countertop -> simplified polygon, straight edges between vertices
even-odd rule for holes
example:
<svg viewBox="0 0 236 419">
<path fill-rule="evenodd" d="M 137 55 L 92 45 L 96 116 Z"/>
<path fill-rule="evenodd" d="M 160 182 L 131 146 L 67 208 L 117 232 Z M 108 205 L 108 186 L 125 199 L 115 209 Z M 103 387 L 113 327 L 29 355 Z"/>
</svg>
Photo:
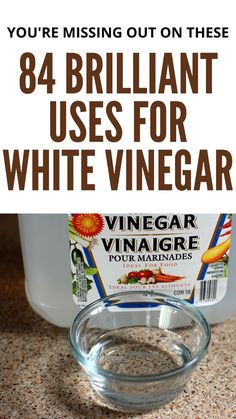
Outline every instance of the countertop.
<svg viewBox="0 0 236 419">
<path fill-rule="evenodd" d="M 236 315 L 221 324 L 212 326 L 212 342 L 208 354 L 198 367 L 189 384 L 180 397 L 167 405 L 157 410 L 141 414 L 124 412 L 117 409 L 110 409 L 96 397 L 80 367 L 75 363 L 70 353 L 67 340 L 67 330 L 58 328 L 50 324 L 38 316 L 31 308 L 27 302 L 24 290 L 24 274 L 21 259 L 16 217 L 12 215 L 0 216 L 0 419 L 21 418 L 30 419 L 65 418 L 69 419 L 82 418 L 88 419 L 109 417 L 114 418 L 164 418 L 198 419 L 207 418 L 236 418 Z"/>
</svg>

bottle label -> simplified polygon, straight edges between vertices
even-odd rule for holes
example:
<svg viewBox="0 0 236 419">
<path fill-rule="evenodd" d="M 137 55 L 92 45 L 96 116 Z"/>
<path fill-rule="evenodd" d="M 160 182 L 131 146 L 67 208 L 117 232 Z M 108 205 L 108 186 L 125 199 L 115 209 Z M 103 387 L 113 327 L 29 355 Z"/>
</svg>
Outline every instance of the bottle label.
<svg viewBox="0 0 236 419">
<path fill-rule="evenodd" d="M 227 287 L 229 254 L 230 250 L 231 214 L 116 214 L 69 214 L 68 219 L 72 279 L 73 298 L 75 303 L 83 307 L 99 298 L 122 291 L 141 290 L 153 290 L 183 299 L 198 306 L 214 305 L 224 298 Z"/>
</svg>

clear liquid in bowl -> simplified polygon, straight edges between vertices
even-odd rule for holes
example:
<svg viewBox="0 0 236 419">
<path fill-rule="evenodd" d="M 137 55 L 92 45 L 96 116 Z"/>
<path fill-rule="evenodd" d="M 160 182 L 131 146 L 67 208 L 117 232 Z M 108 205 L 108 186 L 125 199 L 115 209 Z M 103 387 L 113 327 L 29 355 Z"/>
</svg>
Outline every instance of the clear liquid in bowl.
<svg viewBox="0 0 236 419">
<path fill-rule="evenodd" d="M 88 358 L 88 362 L 108 371 L 122 375 L 133 376 L 146 376 L 159 374 L 184 366 L 191 358 L 191 352 L 181 341 L 179 334 L 172 331 L 165 330 L 154 327 L 139 326 L 133 327 L 126 327 L 116 330 L 104 332 L 96 343 L 91 347 Z"/>
</svg>

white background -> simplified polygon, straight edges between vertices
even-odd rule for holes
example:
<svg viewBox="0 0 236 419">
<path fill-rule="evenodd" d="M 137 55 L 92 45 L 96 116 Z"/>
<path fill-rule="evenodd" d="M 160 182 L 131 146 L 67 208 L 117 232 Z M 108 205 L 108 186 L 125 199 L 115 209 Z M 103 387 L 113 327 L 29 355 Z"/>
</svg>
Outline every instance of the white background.
<svg viewBox="0 0 236 419">
<path fill-rule="evenodd" d="M 0 69 L 1 115 L 0 150 L 0 212 L 7 212 L 151 212 L 236 212 L 235 191 L 207 191 L 205 187 L 195 192 L 180 192 L 173 187 L 173 191 L 135 191 L 135 181 L 133 191 L 125 191 L 124 170 L 119 190 L 111 192 L 104 153 L 104 149 L 174 149 L 185 148 L 191 151 L 193 164 L 192 169 L 194 177 L 199 149 L 208 149 L 211 160 L 213 183 L 215 188 L 215 166 L 214 162 L 216 149 L 228 149 L 235 157 L 235 80 L 236 68 L 235 55 L 234 2 L 208 1 L 193 2 L 180 0 L 176 1 L 122 1 L 118 2 L 106 1 L 67 2 L 51 1 L 2 1 L 0 18 L 1 65 Z M 178 63 L 179 52 L 218 52 L 219 59 L 213 62 L 213 94 L 207 96 L 204 92 L 204 65 L 200 69 L 200 93 L 196 95 L 146 95 L 128 95 L 90 96 L 89 100 L 118 100 L 122 102 L 124 111 L 120 118 L 123 128 L 123 137 L 120 142 L 113 144 L 104 139 L 104 143 L 90 143 L 88 139 L 79 144 L 72 142 L 68 137 L 63 143 L 55 143 L 51 140 L 49 132 L 49 100 L 67 100 L 69 104 L 76 100 L 89 101 L 85 94 L 65 95 L 65 52 L 74 52 L 82 54 L 86 52 L 122 52 L 128 56 L 133 52 L 141 52 L 143 59 L 142 69 L 144 85 L 147 74 L 147 66 L 145 58 L 149 52 L 155 52 L 161 57 L 164 52 L 172 52 Z M 32 191 L 31 165 L 29 169 L 25 191 L 8 191 L 2 154 L 2 149 L 83 149 L 96 148 L 94 171 L 89 180 L 96 183 L 96 191 L 80 192 L 80 159 L 77 158 L 75 191 L 66 191 L 65 184 L 66 166 L 62 164 L 61 191 Z M 180 100 L 187 106 L 188 114 L 185 125 L 188 143 L 169 143 L 168 137 L 161 143 L 154 143 L 149 137 L 148 125 L 143 130 L 143 139 L 141 143 L 133 143 L 132 136 L 133 118 L 130 110 L 133 100 L 163 100 L 168 106 L 169 100 Z M 10 39 L 6 26 L 38 26 L 58 26 L 60 34 L 62 26 L 121 26 L 124 34 L 127 26 L 144 27 L 154 26 L 158 28 L 154 39 L 129 39 L 125 36 L 120 39 L 63 39 L 60 35 L 59 39 Z M 47 95 L 44 86 L 38 86 L 33 94 L 25 95 L 20 91 L 19 84 L 20 69 L 19 62 L 21 54 L 27 51 L 34 53 L 40 65 L 46 52 L 54 52 L 54 75 L 56 82 L 53 95 Z M 230 37 L 226 39 L 189 39 L 185 30 L 186 26 L 228 26 Z M 159 36 L 160 27 L 183 27 L 183 38 L 165 39 Z M 127 86 L 131 78 L 130 63 L 127 58 L 126 68 Z M 236 189 L 235 167 L 231 171 L 231 179 Z M 174 184 L 174 172 L 166 179 Z M 73 129 L 72 122 L 68 118 L 68 126 Z M 107 129 L 107 122 L 104 118 L 104 129 Z M 179 73 L 176 65 L 177 79 Z M 133 172 L 135 179 L 135 166 Z"/>
</svg>

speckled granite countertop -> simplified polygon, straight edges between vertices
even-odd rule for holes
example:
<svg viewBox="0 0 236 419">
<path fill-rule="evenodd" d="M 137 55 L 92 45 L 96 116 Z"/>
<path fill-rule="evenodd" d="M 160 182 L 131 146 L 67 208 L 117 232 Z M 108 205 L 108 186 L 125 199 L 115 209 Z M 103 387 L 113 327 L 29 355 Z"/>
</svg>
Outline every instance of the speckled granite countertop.
<svg viewBox="0 0 236 419">
<path fill-rule="evenodd" d="M 168 418 L 195 419 L 236 418 L 236 315 L 224 323 L 212 327 L 212 341 L 208 355 L 198 367 L 192 378 L 191 382 L 179 398 L 158 410 L 142 414 L 135 414 L 109 409 L 97 399 L 87 380 L 85 375 L 78 365 L 74 362 L 70 353 L 67 341 L 67 330 L 58 328 L 48 323 L 35 314 L 26 301 L 23 282 L 24 277 L 18 239 L 16 232 L 17 226 L 15 216 L 0 216 L 0 419 L 21 418 L 30 419 L 65 418 L 69 419 L 84 418 L 88 419 L 109 417 L 114 418 Z"/>
</svg>

